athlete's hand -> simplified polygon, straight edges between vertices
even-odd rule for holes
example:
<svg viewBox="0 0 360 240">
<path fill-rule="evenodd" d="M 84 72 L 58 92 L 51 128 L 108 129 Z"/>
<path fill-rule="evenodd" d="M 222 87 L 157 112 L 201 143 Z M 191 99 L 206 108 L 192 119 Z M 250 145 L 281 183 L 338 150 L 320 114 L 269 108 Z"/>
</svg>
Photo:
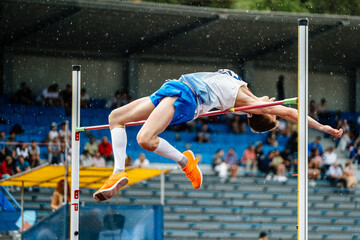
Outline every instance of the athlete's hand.
<svg viewBox="0 0 360 240">
<path fill-rule="evenodd" d="M 335 129 L 327 125 L 325 125 L 323 129 L 324 132 L 329 134 L 335 137 L 335 138 L 339 138 L 341 137 L 343 133 L 343 129 L 342 128 L 338 129 Z"/>
</svg>

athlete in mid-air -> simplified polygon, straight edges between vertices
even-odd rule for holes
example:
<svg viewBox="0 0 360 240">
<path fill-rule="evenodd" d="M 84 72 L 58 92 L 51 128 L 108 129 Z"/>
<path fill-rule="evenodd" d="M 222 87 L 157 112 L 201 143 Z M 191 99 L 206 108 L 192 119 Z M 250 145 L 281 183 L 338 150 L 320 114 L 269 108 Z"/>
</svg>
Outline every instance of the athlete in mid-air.
<svg viewBox="0 0 360 240">
<path fill-rule="evenodd" d="M 171 124 L 177 124 L 191 120 L 214 108 L 222 110 L 238 107 L 263 104 L 275 100 L 266 96 L 262 97 L 257 97 L 250 92 L 246 83 L 232 70 L 222 69 L 215 72 L 202 72 L 182 75 L 179 79 L 166 81 L 161 88 L 150 96 L 138 99 L 111 112 L 109 119 L 114 157 L 114 169 L 113 173 L 106 182 L 93 196 L 98 201 L 110 199 L 117 191 L 128 183 L 128 178 L 125 172 L 125 163 L 127 139 L 125 128 L 125 123 L 146 120 L 137 136 L 137 141 L 142 148 L 177 162 L 196 189 L 201 187 L 203 179 L 201 171 L 197 164 L 199 159 L 194 156 L 193 152 L 189 150 L 182 153 L 164 139 L 157 136 Z M 277 127 L 278 123 L 275 116 L 297 123 L 298 113 L 296 109 L 283 106 L 273 106 L 264 108 L 245 110 L 249 114 L 248 121 L 249 125 L 254 132 L 264 132 L 269 131 Z M 342 136 L 342 129 L 338 130 L 319 123 L 310 117 L 307 118 L 309 126 L 338 138 Z"/>
</svg>

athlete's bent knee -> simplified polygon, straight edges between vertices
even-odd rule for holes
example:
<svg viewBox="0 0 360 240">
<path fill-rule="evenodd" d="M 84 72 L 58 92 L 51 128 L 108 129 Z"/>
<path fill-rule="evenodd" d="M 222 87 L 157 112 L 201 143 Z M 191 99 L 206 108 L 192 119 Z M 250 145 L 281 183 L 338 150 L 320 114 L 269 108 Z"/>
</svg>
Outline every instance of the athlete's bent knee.
<svg viewBox="0 0 360 240">
<path fill-rule="evenodd" d="M 148 136 L 148 135 L 141 132 L 139 132 L 137 136 L 137 141 L 140 146 L 144 149 L 150 151 L 154 151 L 156 147 L 154 145 L 154 141 L 152 137 Z"/>
</svg>

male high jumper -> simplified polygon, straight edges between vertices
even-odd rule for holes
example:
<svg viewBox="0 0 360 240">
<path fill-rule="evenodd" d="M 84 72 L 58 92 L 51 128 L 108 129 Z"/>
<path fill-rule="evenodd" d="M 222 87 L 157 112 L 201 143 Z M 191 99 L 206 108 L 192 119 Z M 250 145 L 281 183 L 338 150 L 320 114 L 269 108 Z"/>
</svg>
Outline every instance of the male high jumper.
<svg viewBox="0 0 360 240">
<path fill-rule="evenodd" d="M 114 154 L 114 172 L 105 183 L 93 196 L 98 201 L 110 199 L 117 191 L 128 183 L 128 178 L 125 172 L 125 163 L 127 139 L 125 128 L 125 123 L 146 120 L 137 136 L 137 141 L 142 148 L 162 156 L 176 161 L 187 176 L 195 189 L 201 187 L 203 178 L 198 163 L 199 159 L 195 157 L 191 150 L 181 153 L 164 139 L 157 136 L 171 124 L 176 124 L 188 121 L 196 118 L 200 115 L 214 108 L 221 110 L 226 110 L 231 108 L 262 104 L 274 101 L 274 98 L 265 97 L 257 97 L 250 92 L 246 84 L 233 70 L 221 69 L 216 72 L 202 72 L 182 75 L 178 80 L 170 80 L 165 82 L 160 89 L 148 97 L 143 97 L 112 111 L 109 117 L 109 123 Z M 249 125 L 254 132 L 264 132 L 269 131 L 277 127 L 278 123 L 275 116 L 297 123 L 298 113 L 296 109 L 283 106 L 274 106 L 264 108 L 254 109 L 243 111 L 249 114 L 248 121 Z M 322 125 L 310 117 L 308 117 L 309 126 L 338 138 L 342 136 L 342 129 L 338 130 L 326 125 Z"/>
</svg>

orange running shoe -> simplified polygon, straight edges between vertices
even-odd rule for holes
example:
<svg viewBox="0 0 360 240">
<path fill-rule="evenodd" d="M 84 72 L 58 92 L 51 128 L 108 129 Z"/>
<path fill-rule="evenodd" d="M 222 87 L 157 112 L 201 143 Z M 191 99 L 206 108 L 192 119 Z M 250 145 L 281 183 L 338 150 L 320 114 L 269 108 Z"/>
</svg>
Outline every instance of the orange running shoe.
<svg viewBox="0 0 360 240">
<path fill-rule="evenodd" d="M 109 199 L 114 196 L 117 191 L 128 183 L 129 180 L 127 175 L 124 170 L 121 172 L 116 174 L 112 174 L 102 187 L 96 192 L 93 194 L 93 198 L 98 201 L 104 201 Z"/>
<path fill-rule="evenodd" d="M 202 183 L 202 179 L 203 179 L 201 170 L 200 169 L 197 164 L 199 160 L 198 158 L 195 158 L 194 153 L 190 150 L 188 150 L 182 153 L 187 157 L 188 160 L 186 166 L 183 168 L 182 169 L 185 173 L 191 182 L 194 188 L 197 189 L 201 187 Z"/>
</svg>

